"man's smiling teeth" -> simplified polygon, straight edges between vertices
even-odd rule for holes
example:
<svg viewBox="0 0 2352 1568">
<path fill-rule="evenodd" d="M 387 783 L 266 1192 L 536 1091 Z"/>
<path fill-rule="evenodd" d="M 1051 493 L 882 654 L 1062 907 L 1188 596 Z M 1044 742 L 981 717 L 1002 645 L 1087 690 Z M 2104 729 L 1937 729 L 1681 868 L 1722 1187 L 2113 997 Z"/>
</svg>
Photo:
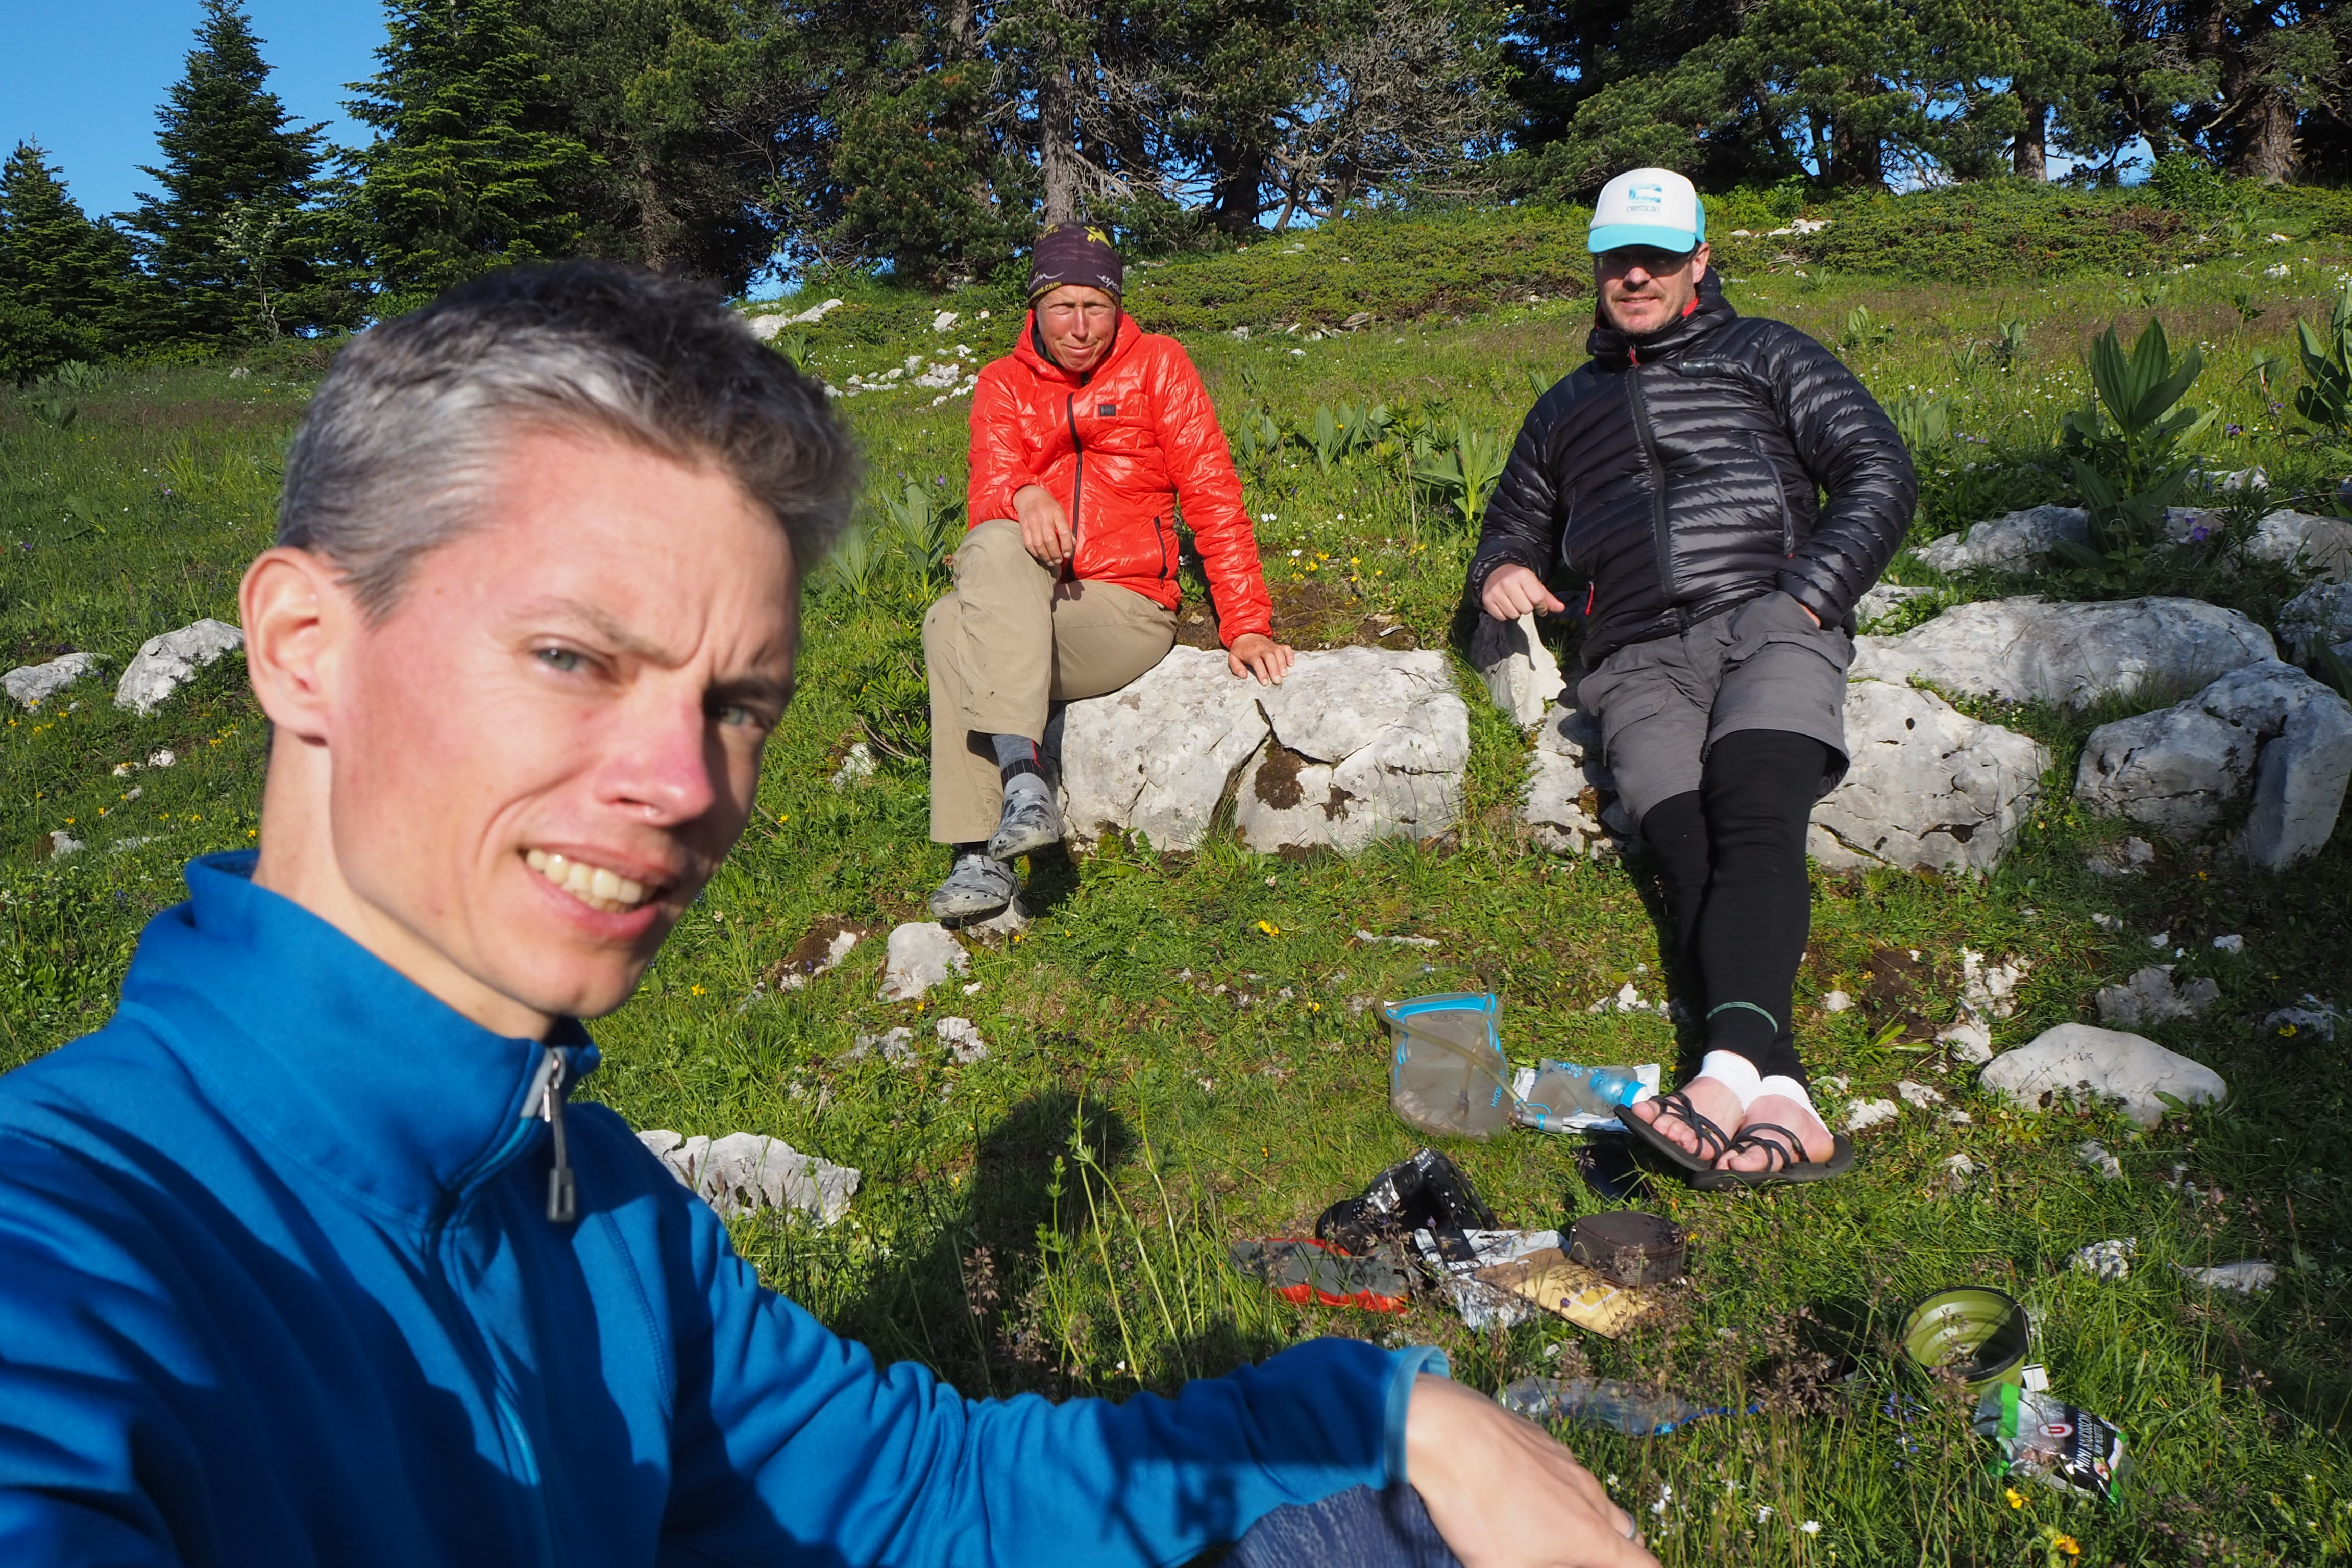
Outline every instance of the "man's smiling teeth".
<svg viewBox="0 0 2352 1568">
<path fill-rule="evenodd" d="M 608 869 L 534 848 L 526 853 L 527 864 L 545 879 L 600 912 L 625 912 L 644 901 L 646 890 L 643 885 Z"/>
</svg>

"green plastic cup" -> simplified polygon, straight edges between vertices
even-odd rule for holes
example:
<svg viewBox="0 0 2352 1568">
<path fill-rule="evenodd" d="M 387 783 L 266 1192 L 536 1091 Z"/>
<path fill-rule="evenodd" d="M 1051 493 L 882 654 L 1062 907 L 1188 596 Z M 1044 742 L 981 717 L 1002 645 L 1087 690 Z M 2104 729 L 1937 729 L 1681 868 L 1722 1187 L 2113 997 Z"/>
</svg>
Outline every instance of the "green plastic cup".
<svg viewBox="0 0 2352 1568">
<path fill-rule="evenodd" d="M 1904 1325 L 1900 1341 L 1906 1358 L 1927 1371 L 1947 1369 L 1957 1373 L 1971 1395 L 2000 1384 L 2022 1384 L 2022 1371 L 2031 1349 L 2031 1323 L 2021 1305 L 2002 1292 L 1981 1287 L 1958 1287 L 1937 1291 L 1916 1305 Z"/>
</svg>

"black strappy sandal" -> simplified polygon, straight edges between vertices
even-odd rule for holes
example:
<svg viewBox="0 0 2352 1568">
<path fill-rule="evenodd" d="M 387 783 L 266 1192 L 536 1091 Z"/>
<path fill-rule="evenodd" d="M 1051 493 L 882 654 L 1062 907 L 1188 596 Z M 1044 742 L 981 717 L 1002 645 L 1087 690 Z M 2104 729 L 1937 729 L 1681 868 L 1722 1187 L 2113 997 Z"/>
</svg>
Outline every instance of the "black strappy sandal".
<svg viewBox="0 0 2352 1568">
<path fill-rule="evenodd" d="M 1699 1190 L 1717 1191 L 1820 1182 L 1842 1175 L 1851 1169 L 1855 1159 L 1853 1142 L 1845 1134 L 1832 1133 L 1832 1153 L 1827 1161 L 1814 1162 L 1805 1153 L 1801 1137 L 1791 1130 L 1776 1123 L 1756 1123 L 1742 1129 L 1723 1152 L 1726 1155 L 1756 1147 L 1773 1152 L 1778 1163 L 1760 1171 L 1725 1170 L 1712 1166 L 1693 1177 L 1692 1185 Z M 1780 1139 L 1763 1136 L 1766 1132 L 1780 1134 Z"/>
<path fill-rule="evenodd" d="M 1698 1136 L 1703 1152 L 1694 1154 L 1660 1132 L 1654 1123 L 1631 1114 L 1632 1107 L 1626 1107 L 1618 1119 L 1631 1133 L 1685 1172 L 1696 1174 L 1713 1171 L 1715 1162 L 1736 1146 L 1736 1140 L 1707 1117 L 1696 1111 L 1684 1089 L 1658 1098 L 1661 1120 L 1666 1113 L 1676 1116 Z"/>
</svg>

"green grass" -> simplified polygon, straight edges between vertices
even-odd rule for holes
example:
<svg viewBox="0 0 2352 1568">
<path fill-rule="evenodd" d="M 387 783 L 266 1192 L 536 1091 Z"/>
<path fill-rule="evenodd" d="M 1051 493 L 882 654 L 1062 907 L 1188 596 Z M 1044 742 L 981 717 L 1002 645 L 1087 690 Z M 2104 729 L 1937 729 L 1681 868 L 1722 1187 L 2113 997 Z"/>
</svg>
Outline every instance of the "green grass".
<svg viewBox="0 0 2352 1568">
<path fill-rule="evenodd" d="M 1396 1321 L 1287 1308 L 1223 1266 L 1224 1240 L 1298 1229 L 1417 1141 L 1384 1107 L 1384 1047 L 1368 1002 L 1454 987 L 1496 990 L 1513 1056 L 1676 1061 L 1672 1028 L 1654 1015 L 1588 1011 L 1626 981 L 1660 994 L 1654 896 L 1635 868 L 1530 854 L 1509 820 L 1525 744 L 1460 671 L 1474 710 L 1468 814 L 1447 840 L 1341 859 L 1258 858 L 1224 834 L 1190 856 L 1122 844 L 1035 872 L 1046 910 L 1024 941 L 973 952 L 971 995 L 946 989 L 920 1006 L 876 1001 L 881 931 L 922 911 L 945 859 L 924 837 L 924 698 L 917 629 L 927 590 L 887 559 L 863 595 L 838 590 L 810 605 L 801 700 L 771 749 L 753 827 L 625 1009 L 596 1027 L 608 1065 L 584 1089 L 643 1127 L 763 1131 L 866 1173 L 849 1219 L 829 1231 L 751 1220 L 737 1237 L 769 1280 L 889 1358 L 920 1358 L 972 1392 L 1123 1393 L 1213 1372 L 1318 1331 L 1444 1343 L 1477 1386 L 1562 1369 L 1662 1380 L 1698 1398 L 1766 1409 L 1655 1441 L 1571 1435 L 1674 1563 L 2043 1563 L 2062 1531 L 2095 1563 L 2305 1563 L 2352 1552 L 2351 1373 L 2346 1372 L 2348 1071 L 2339 1047 L 2263 1035 L 2258 1020 L 2307 991 L 2347 1002 L 2352 834 L 2284 878 L 2168 843 L 2155 875 L 2103 882 L 2082 861 L 2125 831 L 2065 804 L 2086 718 L 2035 709 L 2004 715 L 2053 746 L 2051 802 L 1994 878 L 1818 877 L 1799 1029 L 1814 1070 L 1875 1099 L 1902 1076 L 1935 1080 L 1974 1120 L 1959 1127 L 1920 1112 L 1866 1134 L 1853 1177 L 1795 1194 L 1661 1199 L 1696 1236 L 1691 1279 L 1661 1320 L 1612 1344 L 1553 1323 L 1478 1337 L 1434 1305 Z M 279 451 L 317 366 L 289 361 L 108 372 L 65 429 L 0 405 L 0 647 L 14 664 L 82 647 L 120 667 L 143 637 L 205 614 L 232 617 L 237 571 L 266 537 Z M 103 1022 L 141 921 L 176 899 L 184 858 L 251 841 L 265 735 L 232 658 L 149 720 L 117 713 L 97 680 L 0 730 L 0 1067 Z M 1948 397 L 1958 440 L 1930 457 L 1919 539 L 2064 490 L 2047 449 L 2060 413 L 2083 396 L 2080 345 L 2112 320 L 2144 320 L 2116 278 L 1934 288 L 1767 268 L 1733 272 L 1732 299 L 1839 342 L 1857 305 L 1883 326 L 1843 351 L 1878 392 Z M 2209 1018 L 2150 1031 L 2224 1073 L 2233 1100 L 2140 1138 L 2105 1115 L 2019 1113 L 1927 1067 L 1921 1035 L 1954 1016 L 1963 948 L 2035 964 L 2000 1046 L 2091 1012 L 2092 992 L 2147 962 L 2160 930 L 2223 989 Z M 1533 390 L 1580 362 L 1589 306 L 1559 300 L 1393 320 L 1354 333 L 1190 337 L 1230 428 L 1261 410 L 1292 427 L 1344 401 L 1510 435 Z M 1301 635 L 1339 638 L 1375 611 L 1445 647 L 1470 540 L 1408 476 L 1401 443 L 1322 468 L 1295 444 L 1245 471 L 1271 574 Z M 2055 1388 L 2123 1424 L 2140 1458 L 2118 1512 L 2024 1487 L 2012 1509 L 1953 1402 L 1906 1380 L 1889 1349 L 1906 1303 L 1937 1286 L 1972 1280 L 2009 1289 L 2033 1308 Z M 2283 280 L 2262 276 L 2268 257 L 2170 276 L 2159 310 L 2177 341 L 2207 344 L 2215 466 L 2262 465 L 2314 506 L 2337 471 L 2280 427 L 2294 374 L 2266 393 L 2246 366 L 2320 310 L 2346 255 L 2314 244 Z M 961 342 L 1001 353 L 1007 312 L 933 334 L 935 300 L 877 288 L 806 334 L 810 361 L 835 384 Z M 937 478 L 961 490 L 964 403 L 909 390 L 847 402 L 881 494 Z M 1508 1223 L 1548 1226 L 1607 1205 L 1564 1141 L 1521 1134 L 1451 1149 Z M 970 1016 L 991 1045 L 986 1062 L 845 1060 L 859 1032 Z M 840 969 L 793 992 L 754 989 L 814 923 L 831 917 L 875 931 Z M 2206 1297 L 2167 1266 L 2260 1256 L 2283 1264 L 2280 1288 L 2252 1299 Z M 2206 561 L 2189 585 L 2267 619 L 2286 584 Z M 2131 1279 L 2101 1285 L 2066 1268 L 2074 1248 L 2114 1236 L 2138 1238 Z M 829 776 L 859 738 L 883 752 L 876 777 L 837 791 Z M 2072 1152 L 2095 1134 L 2122 1157 L 2129 1181 L 2099 1183 Z M 2028 323 L 2026 354 L 2003 371 L 1984 352 L 2004 320 Z M 1359 943 L 1357 930 L 1433 936 L 1435 950 Z M 62 861 L 38 855 L 60 827 L 90 845 Z M 1907 1427 L 1879 1413 L 1898 1392 L 1926 1401 Z M 1308 294 L 1339 286 L 1321 268 L 1273 282 Z M 1951 1192 L 1943 1162 L 1962 1152 L 1980 1173 Z M 112 773 L 169 746 L 177 764 Z M 2176 1165 L 2212 1198 L 2168 1190 Z"/>
</svg>

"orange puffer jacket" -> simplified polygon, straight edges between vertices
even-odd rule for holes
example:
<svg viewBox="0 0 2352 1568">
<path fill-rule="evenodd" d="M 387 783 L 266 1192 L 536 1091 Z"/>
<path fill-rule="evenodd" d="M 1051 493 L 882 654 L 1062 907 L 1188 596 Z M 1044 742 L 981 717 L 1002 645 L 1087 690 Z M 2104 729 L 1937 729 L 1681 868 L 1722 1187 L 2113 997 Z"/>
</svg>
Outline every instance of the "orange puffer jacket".
<svg viewBox="0 0 2352 1568">
<path fill-rule="evenodd" d="M 1076 532 L 1072 576 L 1132 590 L 1173 611 L 1179 607 L 1177 511 L 1195 535 L 1227 646 L 1243 634 L 1271 635 L 1271 606 L 1240 484 L 1208 395 L 1184 349 L 1171 338 L 1144 332 L 1122 313 L 1110 352 L 1091 373 L 1076 376 L 1049 361 L 1036 347 L 1033 317 L 1025 321 L 1014 353 L 986 366 L 978 376 L 971 410 L 968 520 L 972 523 L 1016 517 L 1013 492 L 1030 484 L 1042 485 L 1065 507 Z"/>
</svg>

